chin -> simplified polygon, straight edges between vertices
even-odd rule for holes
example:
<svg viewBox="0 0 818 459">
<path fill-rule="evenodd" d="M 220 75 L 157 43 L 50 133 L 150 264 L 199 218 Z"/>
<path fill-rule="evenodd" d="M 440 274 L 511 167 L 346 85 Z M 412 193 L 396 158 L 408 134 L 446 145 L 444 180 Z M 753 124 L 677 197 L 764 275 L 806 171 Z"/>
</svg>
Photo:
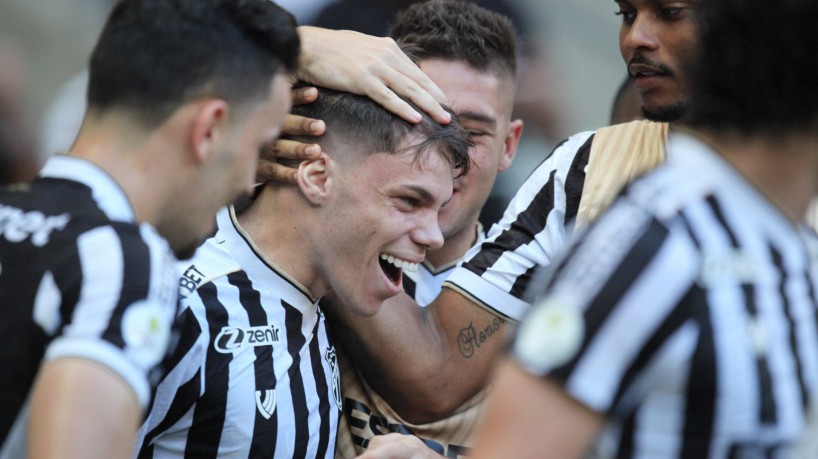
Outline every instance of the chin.
<svg viewBox="0 0 818 459">
<path fill-rule="evenodd" d="M 175 256 L 178 260 L 182 261 L 191 259 L 195 254 L 198 249 L 207 238 L 203 238 L 196 241 L 187 244 L 187 245 L 179 247 L 174 247 L 173 250 Z"/>
</svg>

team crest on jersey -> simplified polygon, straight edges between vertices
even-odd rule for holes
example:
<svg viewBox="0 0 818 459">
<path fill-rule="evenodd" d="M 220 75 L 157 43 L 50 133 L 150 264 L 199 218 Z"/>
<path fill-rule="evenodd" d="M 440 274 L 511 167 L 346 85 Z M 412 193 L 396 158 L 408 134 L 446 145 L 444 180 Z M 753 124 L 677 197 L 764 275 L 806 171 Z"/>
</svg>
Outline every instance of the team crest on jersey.
<svg viewBox="0 0 818 459">
<path fill-rule="evenodd" d="M 336 352 L 334 346 L 329 346 L 326 351 L 325 358 L 329 365 L 330 366 L 333 397 L 339 410 L 342 410 L 342 401 L 340 373 Z"/>
<path fill-rule="evenodd" d="M 257 408 L 259 412 L 265 419 L 269 419 L 275 411 L 277 398 L 275 389 L 269 389 L 265 390 L 255 390 L 255 399 Z"/>
<path fill-rule="evenodd" d="M 581 309 L 570 297 L 561 296 L 547 297 L 534 306 L 525 321 L 521 324 L 515 344 L 515 350 L 520 361 L 530 369 L 544 373 L 567 362 L 576 356 L 580 349 L 585 335 L 585 324 Z"/>
<path fill-rule="evenodd" d="M 217 351 L 225 354 L 234 352 L 244 347 L 272 346 L 274 343 L 279 341 L 280 329 L 273 324 L 269 325 L 243 328 L 241 327 L 223 327 L 215 339 L 214 346 Z"/>
<path fill-rule="evenodd" d="M 171 321 L 168 315 L 173 313 L 169 312 L 156 302 L 147 300 L 143 300 L 130 304 L 123 315 L 121 326 L 123 338 L 130 351 L 130 355 L 141 364 L 147 367 L 151 367 L 159 363 L 165 355 L 172 337 L 171 330 Z"/>
</svg>

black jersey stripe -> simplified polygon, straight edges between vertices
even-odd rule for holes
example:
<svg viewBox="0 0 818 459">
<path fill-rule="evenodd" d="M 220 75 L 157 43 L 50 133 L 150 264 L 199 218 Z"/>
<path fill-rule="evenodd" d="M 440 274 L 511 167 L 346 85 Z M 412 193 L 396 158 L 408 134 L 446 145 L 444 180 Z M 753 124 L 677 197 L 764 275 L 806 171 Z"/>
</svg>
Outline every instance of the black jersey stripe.
<svg viewBox="0 0 818 459">
<path fill-rule="evenodd" d="M 175 393 L 170 406 L 164 418 L 149 432 L 145 436 L 140 449 L 137 455 L 137 459 L 150 459 L 153 457 L 154 445 L 153 440 L 159 435 L 165 432 L 179 421 L 193 406 L 198 398 L 201 381 L 201 371 L 197 371 L 189 380 L 181 385 Z"/>
<path fill-rule="evenodd" d="M 303 315 L 294 307 L 285 301 L 281 300 L 286 316 L 286 327 L 288 346 L 288 350 L 293 362 L 288 371 L 293 404 L 292 411 L 294 416 L 295 436 L 293 451 L 294 457 L 306 457 L 310 433 L 308 420 L 309 413 L 301 370 L 301 359 L 300 352 L 306 343 L 302 330 Z"/>
<path fill-rule="evenodd" d="M 521 212 L 513 223 L 495 239 L 482 244 L 483 249 L 463 266 L 478 275 L 484 274 L 488 268 L 494 265 L 503 253 L 507 251 L 512 252 L 521 246 L 528 243 L 540 232 L 544 229 L 548 216 L 553 209 L 554 198 L 555 178 L 556 171 L 552 171 L 546 184 L 538 192 L 525 211 Z"/>
<path fill-rule="evenodd" d="M 796 375 L 801 399 L 803 406 L 809 406 L 809 399 L 802 361 L 802 353 L 799 345 L 797 333 L 798 324 L 796 324 L 791 302 L 786 290 L 786 281 L 787 277 L 784 266 L 782 254 L 771 243 L 769 247 L 773 264 L 778 273 L 780 281 L 778 291 L 783 304 L 782 305 L 783 313 L 789 329 L 789 341 L 791 352 L 795 357 L 794 362 Z"/>
<path fill-rule="evenodd" d="M 577 152 L 572 163 L 567 175 L 564 189 L 566 197 L 566 204 L 564 221 L 567 223 L 575 220 L 578 213 L 579 205 L 581 200 L 586 174 L 586 168 L 589 162 L 591 149 L 595 134 L 590 136 Z"/>
<path fill-rule="evenodd" d="M 204 376 L 205 382 L 205 391 L 194 411 L 192 425 L 188 434 L 188 440 L 185 450 L 185 458 L 194 459 L 217 458 L 219 446 L 226 416 L 228 386 L 229 382 L 229 363 L 232 359 L 232 354 L 224 354 L 217 351 L 214 344 L 223 324 L 228 324 L 228 313 L 224 305 L 219 301 L 215 285 L 210 282 L 199 287 L 198 291 L 205 308 L 206 317 L 209 328 L 210 340 L 207 350 Z"/>
<path fill-rule="evenodd" d="M 315 379 L 314 383 L 316 388 L 319 405 L 320 420 L 319 433 L 319 442 L 315 457 L 322 458 L 326 456 L 329 443 L 331 429 L 336 427 L 330 425 L 330 403 L 328 395 L 330 391 L 323 367 L 323 355 L 326 350 L 322 350 L 319 341 L 320 325 L 323 320 L 319 317 L 312 332 L 313 338 L 310 343 L 310 350 L 312 373 Z"/>
<path fill-rule="evenodd" d="M 591 337 L 596 336 L 600 328 L 606 321 L 613 309 L 609 305 L 619 303 L 634 283 L 640 279 L 643 271 L 654 259 L 669 235 L 667 229 L 655 220 L 651 220 L 648 227 L 640 237 L 636 239 L 628 252 L 621 257 L 618 267 L 612 268 L 612 274 L 590 302 L 584 313 L 586 328 L 583 341 L 577 356 L 564 365 L 553 370 L 550 374 L 560 380 L 566 380 L 579 362 L 579 356 L 584 355 L 591 343 Z"/>
<path fill-rule="evenodd" d="M 630 459 L 634 457 L 634 451 L 636 450 L 635 439 L 635 434 L 637 430 L 637 411 L 634 410 L 624 417 L 621 424 L 619 443 L 616 459 Z"/>
<path fill-rule="evenodd" d="M 534 265 L 521 274 L 516 278 L 514 283 L 510 291 L 510 294 L 518 298 L 523 298 L 529 286 L 531 280 L 537 271 L 540 265 Z"/>
<path fill-rule="evenodd" d="M 121 328 L 123 315 L 128 306 L 132 303 L 148 297 L 151 281 L 151 269 L 150 265 L 151 255 L 148 247 L 138 237 L 127 233 L 138 232 L 138 227 L 114 223 L 111 226 L 118 238 L 120 244 L 119 249 L 123 263 L 121 277 L 123 281 L 119 300 L 114 310 L 107 328 L 103 335 L 104 339 L 121 348 L 125 346 Z"/>
<path fill-rule="evenodd" d="M 404 275 L 402 279 L 402 284 L 404 292 L 411 298 L 415 299 L 416 285 L 415 281 L 408 277 Z"/>
<path fill-rule="evenodd" d="M 227 281 L 239 291 L 239 302 L 246 312 L 251 327 L 263 327 L 269 325 L 267 314 L 261 304 L 261 295 L 255 288 L 245 271 L 238 271 L 228 274 Z M 255 413 L 254 427 L 250 447 L 249 457 L 274 457 L 277 439 L 277 416 L 267 418 L 257 409 Z M 255 354 L 254 368 L 255 386 L 256 393 L 266 394 L 268 390 L 276 390 L 276 379 L 274 371 L 272 346 L 258 346 L 254 348 Z"/>
<path fill-rule="evenodd" d="M 463 266 L 478 275 L 482 275 L 497 262 L 504 252 L 512 252 L 532 241 L 536 235 L 544 230 L 549 216 L 555 208 L 556 170 L 552 170 L 546 183 L 537 193 L 524 211 L 519 213 L 513 223 L 504 231 L 493 240 L 482 244 L 483 249 Z M 567 204 L 565 221 L 571 221 L 576 217 L 585 177 L 585 167 L 588 161 L 593 134 L 585 143 L 574 158 L 567 175 L 564 190 L 567 194 Z M 516 290 L 521 291 L 525 290 L 525 286 L 521 286 Z"/>
<path fill-rule="evenodd" d="M 614 410 L 618 409 L 625 393 L 634 383 L 637 377 L 659 350 L 686 322 L 687 318 L 691 316 L 691 302 L 682 299 L 651 335 L 623 374 L 615 394 L 612 405 Z M 691 285 L 681 298 L 686 298 L 697 286 Z"/>
<path fill-rule="evenodd" d="M 765 353 L 757 353 L 755 361 L 759 385 L 760 407 L 759 419 L 764 423 L 774 423 L 777 418 L 777 411 L 773 389 L 773 383 Z M 731 247 L 738 250 L 740 246 L 738 239 L 726 218 L 720 204 L 712 194 L 706 201 L 716 220 L 730 241 Z M 750 319 L 754 321 L 758 319 L 757 292 L 754 284 L 742 281 L 741 288 L 744 298 L 744 304 Z"/>
<path fill-rule="evenodd" d="M 698 339 L 694 350 L 688 375 L 688 384 L 686 389 L 683 428 L 683 435 L 684 441 L 679 457 L 684 458 L 700 458 L 709 457 L 716 414 L 717 382 L 717 356 L 713 334 L 713 329 L 706 294 L 699 286 L 694 286 L 683 301 L 690 304 L 699 329 Z"/>
<path fill-rule="evenodd" d="M 184 308 L 175 319 L 174 328 L 177 332 L 178 339 L 173 347 L 173 351 L 165 356 L 161 365 L 160 381 L 166 378 L 172 369 L 176 368 L 196 343 L 202 332 L 201 328 L 193 313 L 189 308 Z M 155 384 L 151 394 L 151 400 L 147 406 L 153 406 L 157 395 L 157 386 Z"/>
<path fill-rule="evenodd" d="M 816 296 L 816 291 L 814 287 L 813 280 L 811 276 L 809 271 L 805 271 L 803 274 L 804 281 L 807 287 L 807 295 L 809 300 L 809 304 L 814 305 L 818 305 L 818 296 Z M 818 307 L 812 307 L 813 315 L 813 324 L 818 325 Z M 813 398 L 809 397 L 807 399 L 809 403 L 805 406 L 811 406 L 815 401 Z"/>
</svg>

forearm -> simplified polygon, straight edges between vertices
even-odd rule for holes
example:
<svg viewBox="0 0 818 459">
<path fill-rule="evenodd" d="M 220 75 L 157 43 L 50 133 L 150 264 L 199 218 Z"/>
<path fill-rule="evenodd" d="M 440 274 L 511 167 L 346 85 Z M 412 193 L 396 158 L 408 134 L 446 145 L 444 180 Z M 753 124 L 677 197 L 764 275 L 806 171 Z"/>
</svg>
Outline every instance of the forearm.
<svg viewBox="0 0 818 459">
<path fill-rule="evenodd" d="M 386 302 L 375 316 L 367 318 L 354 315 L 345 307 L 332 308 L 330 325 L 335 335 L 345 347 L 369 385 L 378 392 L 403 419 L 413 423 L 426 423 L 445 417 L 486 386 L 496 358 L 504 351 L 509 325 L 452 290 L 444 289 L 439 298 L 427 308 L 420 308 L 407 296 L 403 294 Z"/>
</svg>

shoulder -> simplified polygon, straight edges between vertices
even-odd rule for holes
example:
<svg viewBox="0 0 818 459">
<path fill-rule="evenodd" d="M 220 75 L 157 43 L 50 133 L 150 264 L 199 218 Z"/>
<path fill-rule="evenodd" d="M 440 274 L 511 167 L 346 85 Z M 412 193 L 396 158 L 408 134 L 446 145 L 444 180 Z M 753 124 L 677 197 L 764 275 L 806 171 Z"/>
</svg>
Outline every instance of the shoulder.
<svg viewBox="0 0 818 459">
<path fill-rule="evenodd" d="M 565 139 L 557 145 L 547 157 L 545 163 L 557 164 L 566 163 L 571 163 L 579 156 L 587 155 L 596 135 L 596 131 L 584 131 L 575 134 Z"/>
<path fill-rule="evenodd" d="M 241 271 L 242 268 L 220 241 L 213 237 L 206 240 L 204 244 L 197 250 L 193 258 L 178 264 L 177 268 L 180 275 L 180 292 L 183 298 L 192 295 L 202 286 L 222 278 L 233 272 Z"/>
</svg>

